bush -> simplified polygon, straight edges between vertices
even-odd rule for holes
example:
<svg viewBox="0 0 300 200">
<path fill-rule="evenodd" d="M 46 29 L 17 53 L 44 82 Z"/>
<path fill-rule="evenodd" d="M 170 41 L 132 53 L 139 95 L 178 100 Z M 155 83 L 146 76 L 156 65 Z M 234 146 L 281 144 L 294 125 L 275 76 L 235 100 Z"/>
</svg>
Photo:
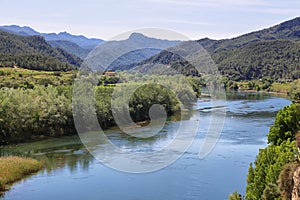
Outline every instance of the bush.
<svg viewBox="0 0 300 200">
<path fill-rule="evenodd" d="M 242 200 L 242 198 L 243 200 L 242 195 L 240 195 L 236 190 L 234 193 L 229 195 L 229 200 Z"/>
<path fill-rule="evenodd" d="M 294 103 L 289 106 L 287 106 L 280 110 L 277 115 L 273 126 L 271 126 L 270 131 L 268 135 L 268 142 L 275 145 L 279 145 L 284 141 L 288 140 L 289 139 L 294 140 L 294 135 L 299 129 L 300 131 L 300 123 L 299 125 L 300 117 L 300 105 L 296 103 Z"/>
<path fill-rule="evenodd" d="M 263 200 L 274 200 L 278 199 L 279 200 L 280 198 L 279 199 L 280 195 L 279 190 L 277 185 L 272 183 L 269 183 L 266 187 L 263 192 L 262 199 Z"/>
</svg>

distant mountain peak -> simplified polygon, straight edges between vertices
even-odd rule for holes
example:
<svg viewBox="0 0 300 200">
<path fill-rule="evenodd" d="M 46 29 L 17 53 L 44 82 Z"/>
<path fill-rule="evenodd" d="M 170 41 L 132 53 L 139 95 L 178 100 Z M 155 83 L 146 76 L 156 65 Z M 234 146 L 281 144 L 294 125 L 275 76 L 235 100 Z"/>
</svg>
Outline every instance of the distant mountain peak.
<svg viewBox="0 0 300 200">
<path fill-rule="evenodd" d="M 27 26 L 23 26 L 22 28 L 22 26 L 14 25 L 3 25 L 5 26 L 0 26 L 0 30 L 1 28 L 2 30 L 17 34 L 19 33 L 23 33 L 21 34 L 19 35 L 39 35 L 39 32 L 38 32 L 31 28 Z"/>
<path fill-rule="evenodd" d="M 58 35 L 68 35 L 66 36 L 72 35 L 66 31 L 62 31 L 64 32 L 59 32 Z"/>
<path fill-rule="evenodd" d="M 56 45 L 58 40 L 59 41 L 67 41 L 72 42 L 85 49 L 92 49 L 104 40 L 92 38 L 86 38 L 85 36 L 79 35 L 73 35 L 65 31 L 57 34 L 55 33 L 40 33 L 29 27 L 25 26 L 22 27 L 17 25 L 7 25 L 5 26 L 0 26 L 0 29 L 5 31 L 19 35 L 26 36 L 39 35 L 44 37 L 48 42 L 51 41 L 56 41 Z"/>
<path fill-rule="evenodd" d="M 141 33 L 137 33 L 136 32 L 132 33 L 129 37 L 129 39 L 139 39 L 150 38 L 146 36 Z"/>
</svg>

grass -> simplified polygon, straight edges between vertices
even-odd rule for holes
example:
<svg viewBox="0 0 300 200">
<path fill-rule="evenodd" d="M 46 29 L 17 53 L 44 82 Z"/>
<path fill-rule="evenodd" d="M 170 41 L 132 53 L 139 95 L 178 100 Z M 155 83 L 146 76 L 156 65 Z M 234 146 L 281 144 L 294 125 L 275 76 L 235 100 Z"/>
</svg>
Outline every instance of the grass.
<svg viewBox="0 0 300 200">
<path fill-rule="evenodd" d="M 30 158 L 26 158 L 13 156 L 10 156 L 6 157 L 0 157 L 0 191 L 3 191 L 7 189 L 8 185 L 23 178 L 24 177 L 30 174 L 38 171 L 42 168 L 42 164 L 38 161 Z"/>
<path fill-rule="evenodd" d="M 13 88 L 24 87 L 28 87 L 28 85 L 32 85 L 36 84 L 43 85 L 47 85 L 49 84 L 57 86 L 60 85 L 72 85 L 73 81 L 76 76 L 76 71 L 63 72 L 53 71 L 46 71 L 32 70 L 14 67 L 15 68 L 0 68 L 0 87 L 9 87 Z"/>
<path fill-rule="evenodd" d="M 290 92 L 291 88 L 291 83 L 273 83 L 271 87 L 271 91 L 273 92 L 282 93 L 286 93 Z"/>
</svg>

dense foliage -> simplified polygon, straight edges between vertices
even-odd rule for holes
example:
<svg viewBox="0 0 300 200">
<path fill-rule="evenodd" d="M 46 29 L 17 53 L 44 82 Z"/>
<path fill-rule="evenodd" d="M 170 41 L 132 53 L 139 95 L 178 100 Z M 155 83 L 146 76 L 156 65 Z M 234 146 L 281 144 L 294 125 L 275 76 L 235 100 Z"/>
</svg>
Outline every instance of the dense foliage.
<svg viewBox="0 0 300 200">
<path fill-rule="evenodd" d="M 132 70 L 144 73 L 151 73 L 168 75 L 180 74 L 188 76 L 200 76 L 200 72 L 196 69 L 196 67 L 192 65 L 186 60 L 181 57 L 181 56 L 165 50 L 164 50 L 159 53 L 143 61 L 134 64 L 130 66 Z"/>
<path fill-rule="evenodd" d="M 271 128 L 268 137 L 270 144 L 269 146 L 259 151 L 254 164 L 250 164 L 247 180 L 247 185 L 245 198 L 248 200 L 273 199 L 280 199 L 284 196 L 290 195 L 291 191 L 289 190 L 291 187 L 290 179 L 284 179 L 281 177 L 290 177 L 291 173 L 289 167 L 285 167 L 287 164 L 297 160 L 297 149 L 295 145 L 295 134 L 300 128 L 299 124 L 300 114 L 300 105 L 294 102 L 293 104 L 284 108 L 277 114 L 275 122 Z M 278 178 L 279 180 L 279 186 L 278 183 Z"/>
<path fill-rule="evenodd" d="M 249 169 L 247 181 L 247 188 L 246 197 L 248 200 L 273 199 L 269 196 L 274 194 L 276 198 L 280 196 L 278 191 L 276 194 L 276 190 L 278 190 L 277 181 L 283 166 L 290 162 L 295 160 L 295 151 L 296 153 L 295 143 L 289 140 L 282 142 L 280 146 L 271 145 L 264 149 L 261 149 L 254 163 L 255 167 L 254 168 L 251 164 Z M 273 187 L 272 193 L 270 191 Z M 277 187 L 274 187 L 274 183 Z M 263 195 L 265 196 L 263 199 Z"/>
<path fill-rule="evenodd" d="M 212 40 L 207 38 L 196 41 L 208 51 L 218 67 L 221 74 L 233 81 L 250 80 L 259 80 L 263 78 L 270 78 L 274 81 L 291 81 L 300 78 L 299 63 L 300 56 L 299 52 L 300 44 L 299 40 L 300 38 L 300 18 L 296 18 L 273 27 L 259 31 L 246 34 L 235 38 L 223 40 Z M 146 71 L 150 67 L 158 64 L 169 65 L 183 74 L 188 75 L 197 75 L 197 70 L 183 59 L 178 56 L 166 51 L 163 51 L 158 54 L 153 56 L 150 58 L 136 64 L 135 70 Z"/>
<path fill-rule="evenodd" d="M 270 129 L 270 131 L 268 135 L 268 142 L 272 144 L 279 145 L 284 141 L 285 141 L 289 140 L 287 139 L 294 140 L 294 136 L 297 131 L 300 130 L 300 123 L 299 125 L 300 117 L 300 105 L 296 103 L 284 108 L 278 112 L 276 119 L 273 126 Z"/>
<path fill-rule="evenodd" d="M 71 85 L 74 80 L 69 72 L 63 72 L 58 74 L 53 72 L 39 72 L 28 70 L 13 69 L 2 71 L 4 74 L 0 79 L 5 80 L 5 84 L 0 90 L 0 144 L 20 142 L 46 136 L 58 136 L 76 133 L 73 120 L 72 104 L 72 91 L 73 89 Z M 166 76 L 162 77 L 158 76 L 142 76 L 138 78 L 134 75 L 128 75 L 122 74 L 122 81 L 127 83 L 103 86 L 105 85 L 95 86 L 95 107 L 96 115 L 101 127 L 106 128 L 115 124 L 111 106 L 111 97 L 114 90 L 122 90 L 122 87 L 134 87 L 142 82 L 149 83 L 137 89 L 131 96 L 129 103 L 129 111 L 134 121 L 149 120 L 149 108 L 154 104 L 158 104 L 163 105 L 168 115 L 170 115 L 180 110 L 178 98 L 186 103 L 193 100 L 199 90 L 196 85 L 188 87 L 188 82 L 185 78 Z M 155 80 L 159 84 L 152 84 Z M 27 81 L 27 86 L 23 81 Z M 164 86 L 159 86 L 161 82 Z M 124 108 L 120 107 L 121 111 Z M 39 76 L 43 79 L 38 78 Z M 163 82 L 158 81 L 163 80 Z"/>
<path fill-rule="evenodd" d="M 212 40 L 207 38 L 199 40 L 198 41 L 201 45 L 211 53 L 215 53 L 226 50 L 235 48 L 239 48 L 254 42 L 264 41 L 285 40 L 289 39 L 290 40 L 298 40 L 300 37 L 300 17 L 287 21 L 272 27 L 257 31 L 242 35 L 231 39 L 217 40 Z"/>
<path fill-rule="evenodd" d="M 74 129 L 71 106 L 71 99 L 68 99 L 64 94 L 60 93 L 55 87 L 51 86 L 46 87 L 42 86 L 35 86 L 34 89 L 26 89 L 28 90 L 20 89 L 2 88 L 0 95 L 1 102 L 0 109 L 0 125 L 1 129 L 0 136 L 0 142 L 3 143 L 9 142 L 12 140 L 17 142 L 42 135 L 56 136 L 73 133 Z"/>
<path fill-rule="evenodd" d="M 274 79 L 272 80 L 281 81 L 279 80 L 285 81 L 294 80 L 300 78 L 300 64 L 299 66 L 300 56 L 299 52 L 300 46 L 300 41 L 280 40 L 276 41 L 254 42 L 239 48 L 229 49 L 231 50 L 222 51 L 213 55 L 213 58 L 217 64 L 221 73 L 227 77 L 232 80 L 238 81 L 243 80 L 252 80 L 264 78 L 268 77 Z"/>
<path fill-rule="evenodd" d="M 62 49 L 58 48 L 54 48 L 46 42 L 44 38 L 40 36 L 20 36 L 9 33 L 0 30 L 0 67 L 17 66 L 23 67 L 29 69 L 35 69 L 52 71 L 55 70 L 60 70 L 64 71 L 69 70 L 75 67 L 79 67 L 81 64 L 81 59 L 73 55 Z"/>
</svg>

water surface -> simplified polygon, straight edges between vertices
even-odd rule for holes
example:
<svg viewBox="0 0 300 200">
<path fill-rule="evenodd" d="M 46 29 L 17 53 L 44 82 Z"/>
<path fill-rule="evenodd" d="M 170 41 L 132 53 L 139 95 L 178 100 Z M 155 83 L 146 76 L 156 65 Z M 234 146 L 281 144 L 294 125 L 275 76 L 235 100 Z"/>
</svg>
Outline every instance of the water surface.
<svg viewBox="0 0 300 200">
<path fill-rule="evenodd" d="M 132 174 L 116 171 L 105 166 L 93 158 L 80 142 L 77 136 L 48 139 L 43 141 L 18 145 L 17 147 L 0 149 L 1 155 L 28 155 L 44 161 L 46 167 L 42 171 L 17 183 L 0 199 L 25 200 L 40 200 L 67 199 L 78 200 L 85 199 L 92 200 L 96 199 L 107 200 L 190 200 L 220 200 L 227 199 L 229 193 L 237 190 L 241 193 L 245 193 L 247 170 L 250 162 L 253 162 L 259 149 L 267 145 L 266 136 L 278 110 L 285 106 L 290 104 L 290 100 L 259 93 L 234 93 L 227 96 L 226 119 L 222 134 L 217 144 L 208 156 L 199 160 L 198 153 L 206 132 L 210 114 L 210 102 L 199 100 L 195 107 L 195 115 L 191 116 L 190 120 L 197 120 L 194 116 L 200 111 L 200 124 L 196 138 L 193 144 L 183 156 L 170 166 L 155 172 L 143 174 Z M 158 135 L 149 140 L 140 140 L 132 139 L 114 127 L 106 132 L 112 142 L 119 146 L 130 147 L 141 146 L 147 148 L 158 147 L 172 139 L 173 130 L 180 122 L 169 121 Z M 151 160 L 155 163 L 155 158 L 146 158 Z"/>
</svg>

